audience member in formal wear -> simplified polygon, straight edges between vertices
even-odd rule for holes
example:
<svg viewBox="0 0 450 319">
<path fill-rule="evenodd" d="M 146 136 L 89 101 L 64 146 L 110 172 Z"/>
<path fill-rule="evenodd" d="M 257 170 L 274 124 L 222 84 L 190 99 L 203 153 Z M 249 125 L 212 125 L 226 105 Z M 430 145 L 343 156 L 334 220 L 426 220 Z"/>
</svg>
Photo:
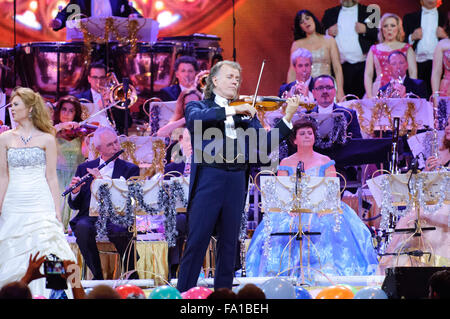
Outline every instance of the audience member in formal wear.
<svg viewBox="0 0 450 319">
<path fill-rule="evenodd" d="M 431 80 L 432 89 L 433 93 L 438 91 L 440 96 L 450 96 L 450 39 L 445 39 L 440 41 L 436 47 L 434 54 L 433 60 L 433 64 Z"/>
<path fill-rule="evenodd" d="M 174 68 L 176 83 L 170 86 L 161 89 L 160 94 L 160 98 L 164 101 L 176 101 L 182 91 L 188 89 L 192 88 L 197 83 L 194 83 L 196 75 L 199 70 L 198 62 L 194 57 L 190 56 L 180 56 L 175 62 Z"/>
<path fill-rule="evenodd" d="M 417 67 L 414 50 L 412 48 L 410 44 L 403 42 L 404 38 L 404 33 L 401 20 L 396 14 L 390 13 L 385 13 L 380 20 L 380 29 L 378 35 L 379 43 L 375 45 L 372 45 L 367 55 L 364 77 L 364 84 L 367 99 L 375 96 L 379 89 L 388 83 L 391 79 L 389 66 L 387 61 L 389 54 L 393 51 L 398 50 L 402 52 L 407 56 L 408 64 L 408 72 L 410 78 L 417 79 Z M 376 80 L 373 82 L 374 69 L 376 72 Z"/>
<path fill-rule="evenodd" d="M 90 63 L 88 70 L 88 82 L 91 87 L 87 90 L 75 95 L 79 100 L 83 99 L 92 102 L 92 108 L 88 111 L 90 116 L 107 107 L 115 101 L 110 101 L 110 88 L 106 87 L 107 81 L 107 68 L 101 61 Z M 132 118 L 129 109 L 127 111 L 114 107 L 113 107 L 89 119 L 88 122 L 97 122 L 101 126 L 114 127 L 119 134 L 124 134 L 125 122 L 125 112 L 128 112 L 128 127 L 131 127 L 132 123 Z"/>
<path fill-rule="evenodd" d="M 408 93 L 413 93 L 412 97 L 416 95 L 421 98 L 427 99 L 427 95 L 425 81 L 418 79 L 412 79 L 407 76 L 408 63 L 406 55 L 400 51 L 393 51 L 388 58 L 388 63 L 390 67 L 391 81 L 380 89 L 382 95 L 387 97 L 396 98 L 405 98 Z"/>
<path fill-rule="evenodd" d="M 418 79 L 424 80 L 426 85 L 426 93 L 428 97 L 432 94 L 430 80 L 432 71 L 433 55 L 436 47 L 439 41 L 449 36 L 446 32 L 445 27 L 447 18 L 446 13 L 437 9 L 438 0 L 415 0 L 421 3 L 421 10 L 406 14 L 403 18 L 403 23 L 405 34 L 405 41 L 412 45 L 416 55 Z"/>
<path fill-rule="evenodd" d="M 347 135 L 353 138 L 362 138 L 361 131 L 356 111 L 340 106 L 333 102 L 336 94 L 335 82 L 332 76 L 326 75 L 321 75 L 313 79 L 313 94 L 316 101 L 317 106 L 307 113 L 314 112 L 321 114 L 327 114 L 335 112 L 342 112 L 346 118 L 347 124 Z"/>
<path fill-rule="evenodd" d="M 301 95 L 303 100 L 310 101 L 314 100 L 311 90 L 311 85 L 312 81 L 311 74 L 312 60 L 312 56 L 311 52 L 306 49 L 302 48 L 297 48 L 291 55 L 291 62 L 294 68 L 296 77 L 294 81 L 287 84 L 282 85 L 279 90 L 279 96 L 284 98 L 291 97 L 294 95 Z"/>
<path fill-rule="evenodd" d="M 323 35 L 322 26 L 316 17 L 309 10 L 302 10 L 297 13 L 294 22 L 294 41 L 291 47 L 291 54 L 298 48 L 304 48 L 309 50 L 312 55 L 312 64 L 311 75 L 313 78 L 319 75 L 324 74 L 332 75 L 333 71 L 337 84 L 337 97 L 339 101 L 344 96 L 344 92 L 343 88 L 344 82 L 339 52 L 335 39 L 333 37 Z M 294 67 L 291 62 L 287 76 L 287 83 L 294 81 L 296 76 Z"/>
<path fill-rule="evenodd" d="M 92 178 L 77 187 L 71 192 L 68 202 L 71 208 L 80 212 L 70 221 L 70 225 L 86 264 L 92 272 L 94 280 L 103 280 L 103 275 L 96 240 L 97 231 L 96 224 L 98 217 L 90 216 L 90 210 L 91 190 Z M 135 176 L 139 176 L 139 167 L 133 164 L 118 158 L 108 164 L 99 171 L 98 166 L 108 160 L 121 149 L 116 132 L 112 129 L 107 127 L 100 127 L 94 133 L 93 138 L 93 142 L 100 154 L 100 158 L 90 161 L 85 162 L 78 166 L 77 170 L 70 184 L 71 187 L 77 184 L 83 176 L 89 173 L 96 178 L 102 178 L 117 179 L 122 177 L 128 179 Z M 125 265 L 125 271 L 130 271 L 135 269 L 134 260 L 134 250 L 130 244 L 132 237 L 132 233 L 128 231 L 127 227 L 115 224 L 108 220 L 106 225 L 108 238 L 113 243 Z M 133 272 L 130 277 L 132 279 L 138 279 L 137 273 Z"/>
<path fill-rule="evenodd" d="M 81 131 L 79 123 L 82 121 L 81 116 L 82 111 L 80 103 L 77 98 L 70 96 L 66 96 L 59 99 L 55 108 L 53 123 L 56 130 L 57 150 L 58 157 L 57 162 L 57 170 L 60 193 L 62 193 L 69 184 L 76 170 L 77 166 L 83 162 L 88 155 L 88 151 L 84 143 L 84 136 Z M 72 211 L 67 202 L 67 197 L 62 202 L 61 214 L 62 222 L 67 231 L 69 221 L 72 215 Z"/>
<path fill-rule="evenodd" d="M 327 35 L 334 36 L 339 50 L 342 66 L 344 81 L 344 91 L 345 95 L 352 94 L 362 98 L 365 92 L 364 85 L 364 73 L 366 57 L 371 45 L 376 44 L 378 29 L 374 26 L 375 22 L 370 20 L 371 12 L 366 5 L 360 4 L 358 0 L 340 0 L 341 5 L 326 10 L 322 19 L 322 24 Z"/>
<path fill-rule="evenodd" d="M 66 21 L 77 14 L 82 14 L 83 16 L 77 18 L 92 17 L 109 17 L 113 16 L 120 17 L 143 17 L 135 8 L 131 6 L 129 1 L 125 0 L 77 0 L 71 0 L 64 9 L 58 12 L 57 16 L 50 22 L 50 26 L 55 32 L 67 26 L 66 25 Z"/>
</svg>

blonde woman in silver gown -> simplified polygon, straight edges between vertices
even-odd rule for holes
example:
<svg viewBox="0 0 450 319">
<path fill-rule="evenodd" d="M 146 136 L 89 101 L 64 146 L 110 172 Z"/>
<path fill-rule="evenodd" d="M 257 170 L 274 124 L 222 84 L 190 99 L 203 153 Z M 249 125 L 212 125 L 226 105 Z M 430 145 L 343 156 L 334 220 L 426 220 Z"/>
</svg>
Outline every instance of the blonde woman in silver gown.
<svg viewBox="0 0 450 319">
<path fill-rule="evenodd" d="M 20 280 L 27 271 L 30 256 L 40 252 L 40 256 L 56 255 L 62 260 L 77 261 L 64 235 L 59 202 L 60 198 L 56 168 L 57 151 L 56 147 L 55 132 L 48 112 L 41 96 L 28 88 L 16 88 L 11 95 L 11 111 L 13 119 L 17 124 L 17 128 L 4 132 L 0 136 L 0 288 L 8 283 Z M 45 277 L 32 281 L 29 285 L 33 295 L 39 295 L 50 296 L 50 290 L 45 288 Z"/>
</svg>

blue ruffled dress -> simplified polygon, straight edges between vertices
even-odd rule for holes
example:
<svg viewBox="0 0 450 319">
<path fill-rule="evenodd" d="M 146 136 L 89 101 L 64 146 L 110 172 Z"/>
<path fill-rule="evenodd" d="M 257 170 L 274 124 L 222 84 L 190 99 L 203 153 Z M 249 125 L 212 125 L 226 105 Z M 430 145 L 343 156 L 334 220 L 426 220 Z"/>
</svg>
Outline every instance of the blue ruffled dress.
<svg viewBox="0 0 450 319">
<path fill-rule="evenodd" d="M 303 231 L 320 232 L 320 235 L 308 236 L 309 240 L 303 239 L 302 254 L 304 274 L 311 276 L 317 273 L 339 276 L 374 275 L 378 264 L 377 255 L 374 247 L 370 231 L 351 207 L 341 201 L 342 216 L 339 213 L 340 225 L 336 230 L 336 214 L 327 214 L 320 216 L 313 214 L 302 214 L 302 225 Z M 268 255 L 264 254 L 264 243 L 268 235 L 264 229 L 264 219 L 255 230 L 246 255 L 246 268 L 247 276 L 261 277 L 281 275 L 288 276 L 300 276 L 300 246 L 294 235 L 271 236 Z M 298 231 L 299 220 L 298 216 L 292 216 L 287 213 L 269 213 L 272 228 L 271 233 L 280 232 L 290 232 L 294 233 Z M 308 169 L 305 173 L 311 176 L 325 176 L 325 170 L 336 162 L 331 161 L 325 164 Z"/>
</svg>

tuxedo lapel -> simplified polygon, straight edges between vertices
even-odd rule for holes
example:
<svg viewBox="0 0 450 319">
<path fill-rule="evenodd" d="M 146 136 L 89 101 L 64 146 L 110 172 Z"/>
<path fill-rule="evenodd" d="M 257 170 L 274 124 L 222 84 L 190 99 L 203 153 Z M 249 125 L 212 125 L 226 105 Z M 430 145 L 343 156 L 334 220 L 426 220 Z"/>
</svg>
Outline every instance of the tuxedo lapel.
<svg viewBox="0 0 450 319">
<path fill-rule="evenodd" d="M 116 159 L 114 165 L 113 173 L 112 175 L 112 179 L 117 179 L 121 177 L 123 172 L 123 168 L 122 161 L 120 159 Z"/>
</svg>

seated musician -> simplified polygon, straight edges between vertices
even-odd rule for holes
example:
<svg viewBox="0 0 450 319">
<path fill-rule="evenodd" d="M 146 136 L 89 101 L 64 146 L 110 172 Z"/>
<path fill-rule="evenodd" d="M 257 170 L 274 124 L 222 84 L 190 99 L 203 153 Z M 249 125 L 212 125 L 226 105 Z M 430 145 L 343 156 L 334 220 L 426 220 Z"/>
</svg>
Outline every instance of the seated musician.
<svg viewBox="0 0 450 319">
<path fill-rule="evenodd" d="M 294 67 L 295 72 L 296 76 L 296 80 L 287 84 L 282 85 L 279 90 L 279 94 L 278 96 L 283 98 L 290 97 L 294 95 L 302 95 L 305 99 L 309 101 L 313 101 L 314 97 L 311 91 L 312 87 L 311 66 L 312 68 L 312 55 L 310 51 L 306 49 L 302 48 L 297 48 L 291 55 L 291 62 Z"/>
<path fill-rule="evenodd" d="M 98 217 L 93 216 L 89 216 L 89 212 L 91 196 L 91 186 L 92 180 L 89 180 L 74 189 L 69 196 L 68 202 L 71 208 L 80 212 L 70 221 L 71 228 L 76 238 L 76 241 L 87 265 L 93 274 L 93 280 L 104 280 L 103 276 L 99 254 L 96 242 L 96 237 L 97 233 L 96 224 Z M 75 174 L 70 183 L 70 187 L 76 185 L 84 175 L 90 173 L 96 178 L 106 178 L 117 179 L 121 177 L 128 179 L 135 176 L 139 176 L 139 167 L 131 163 L 118 158 L 107 165 L 98 171 L 98 166 L 110 158 L 120 150 L 120 144 L 116 133 L 113 129 L 106 127 L 100 127 L 94 132 L 93 139 L 95 145 L 101 157 L 91 161 L 85 162 L 79 165 Z M 134 250 L 130 244 L 133 235 L 127 228 L 107 221 L 107 234 L 109 239 L 115 246 L 120 256 L 120 260 L 125 260 L 125 271 L 130 271 L 135 269 L 134 260 Z M 139 279 L 136 271 L 128 278 L 133 279 Z"/>
<path fill-rule="evenodd" d="M 53 122 L 56 130 L 57 152 L 57 170 L 58 182 L 61 194 L 70 182 L 79 164 L 83 163 L 88 152 L 84 141 L 85 131 L 80 128 L 79 122 L 81 122 L 81 105 L 77 98 L 73 96 L 66 96 L 59 99 L 56 105 L 53 116 Z M 66 198 L 62 204 L 61 214 L 62 222 L 66 230 L 67 230 L 72 211 L 69 206 Z"/>
<path fill-rule="evenodd" d="M 335 103 L 334 102 L 336 94 L 336 90 L 334 78 L 332 76 L 323 74 L 313 79 L 313 90 L 312 90 L 317 106 L 313 109 L 306 113 L 315 112 L 321 114 L 329 114 L 335 112 L 339 112 L 343 113 L 347 121 L 347 134 L 353 138 L 362 138 L 361 131 L 356 111 L 340 106 Z"/>
<path fill-rule="evenodd" d="M 89 0 L 71 0 L 65 8 L 58 12 L 57 16 L 51 21 L 49 26 L 55 31 L 58 31 L 66 26 L 66 22 L 72 15 L 80 13 L 84 15 L 82 18 L 86 16 L 91 17 L 109 17 L 113 16 L 120 17 L 143 17 L 136 9 L 131 6 L 129 1 L 125 0 Z M 79 6 L 77 8 L 73 5 Z"/>
<path fill-rule="evenodd" d="M 388 63 L 390 70 L 391 77 L 391 81 L 379 89 L 381 95 L 387 95 L 387 97 L 404 98 L 406 97 L 408 93 L 412 93 L 422 98 L 427 99 L 426 86 L 425 81 L 418 79 L 412 79 L 407 75 L 408 65 L 407 57 L 403 52 L 399 51 L 393 51 L 388 58 Z"/>
<path fill-rule="evenodd" d="M 94 114 L 100 110 L 115 102 L 110 100 L 110 88 L 105 87 L 107 76 L 107 68 L 101 61 L 90 63 L 88 70 L 88 82 L 91 87 L 87 90 L 75 95 L 79 100 L 83 99 L 93 102 L 93 109 L 90 110 L 90 115 Z M 123 134 L 125 125 L 125 110 L 113 107 L 99 114 L 94 117 L 89 119 L 90 122 L 97 122 L 102 126 L 114 127 L 119 134 Z M 130 114 L 130 110 L 128 108 L 128 127 L 131 127 L 132 123 L 132 119 Z"/>
<path fill-rule="evenodd" d="M 198 101 L 202 99 L 202 95 L 200 91 L 195 87 L 191 87 L 182 91 L 177 99 L 177 100 L 174 112 L 171 118 L 166 125 L 160 128 L 157 132 L 157 137 L 167 137 L 171 136 L 171 134 L 175 129 L 185 127 L 185 118 L 184 116 L 186 104 L 191 101 Z"/>
<path fill-rule="evenodd" d="M 175 62 L 174 69 L 175 79 L 177 83 L 161 89 L 160 94 L 160 98 L 164 101 L 173 101 L 177 100 L 181 92 L 194 86 L 195 84 L 195 78 L 196 74 L 199 70 L 198 62 L 194 57 L 190 56 L 180 56 Z"/>
<path fill-rule="evenodd" d="M 319 236 L 310 236 L 311 242 L 307 240 L 300 241 L 295 240 L 295 236 L 272 236 L 265 231 L 265 221 L 260 222 L 253 235 L 247 254 L 247 276 L 275 276 L 279 274 L 283 276 L 296 275 L 300 274 L 300 267 L 299 244 L 303 242 L 304 252 L 308 251 L 308 246 L 312 246 L 309 257 L 303 256 L 303 267 L 309 266 L 327 275 L 369 275 L 375 272 L 377 264 L 377 255 L 372 242 L 371 234 L 368 228 L 361 220 L 353 209 L 345 203 L 341 202 L 342 215 L 340 215 L 340 226 L 336 227 L 335 214 L 306 214 L 302 219 L 303 231 L 320 232 Z M 314 123 L 306 118 L 302 118 L 294 123 L 289 142 L 296 146 L 296 153 L 282 160 L 279 167 L 279 175 L 294 175 L 299 161 L 303 162 L 305 173 L 310 176 L 327 177 L 336 177 L 335 162 L 328 157 L 313 150 L 317 129 Z M 287 212 L 275 212 L 266 214 L 264 218 L 270 217 L 271 233 L 298 231 L 298 216 Z M 266 240 L 270 241 L 270 251 L 268 255 L 263 253 Z"/>
</svg>

